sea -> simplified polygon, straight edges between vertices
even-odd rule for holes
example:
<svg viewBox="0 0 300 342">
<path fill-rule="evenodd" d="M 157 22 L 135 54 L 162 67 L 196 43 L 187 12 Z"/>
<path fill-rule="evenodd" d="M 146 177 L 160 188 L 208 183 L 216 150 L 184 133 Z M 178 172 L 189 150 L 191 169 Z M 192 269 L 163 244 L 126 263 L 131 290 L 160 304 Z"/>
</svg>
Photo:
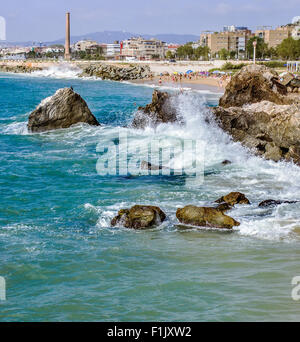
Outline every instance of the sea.
<svg viewBox="0 0 300 342">
<path fill-rule="evenodd" d="M 210 107 L 217 105 L 221 93 L 210 89 L 175 89 L 164 85 L 160 88 L 176 94 L 176 107 L 185 124 L 164 124 L 142 130 L 130 128 L 130 124 L 139 107 L 150 102 L 155 86 L 78 78 L 78 70 L 63 66 L 29 74 L 0 74 L 0 281 L 0 322 L 73 321 L 129 322 L 151 321 L 300 321 L 300 298 L 297 286 L 300 282 L 300 203 L 284 204 L 273 207 L 262 208 L 257 205 L 265 199 L 286 200 L 300 200 L 300 168 L 292 163 L 268 161 L 255 156 L 220 129 L 209 112 Z M 107 149 L 99 153 L 99 146 L 108 146 L 121 134 L 129 136 L 130 147 L 144 149 L 156 138 L 169 148 L 179 141 L 200 141 L 205 144 L 198 156 L 203 166 L 202 175 L 151 175 L 139 174 L 121 175 L 114 171 L 113 154 L 107 152 L 107 174 L 99 174 L 97 163 Z M 58 89 L 72 86 L 83 98 L 102 126 L 97 127 L 81 124 L 65 129 L 41 133 L 30 133 L 27 128 L 28 116 L 42 100 L 54 94 Z M 180 225 L 176 217 L 176 209 L 187 205 L 210 206 L 220 197 L 234 191 L 243 192 L 250 201 L 251 205 L 238 205 L 227 214 L 242 223 L 231 230 L 213 229 Z M 136 204 L 159 206 L 168 217 L 160 226 L 145 230 L 135 230 L 111 226 L 110 222 L 120 209 L 131 207 Z M 173 162 L 180 168 L 180 155 L 172 154 Z M 222 160 L 230 160 L 231 164 L 223 165 Z"/>
</svg>

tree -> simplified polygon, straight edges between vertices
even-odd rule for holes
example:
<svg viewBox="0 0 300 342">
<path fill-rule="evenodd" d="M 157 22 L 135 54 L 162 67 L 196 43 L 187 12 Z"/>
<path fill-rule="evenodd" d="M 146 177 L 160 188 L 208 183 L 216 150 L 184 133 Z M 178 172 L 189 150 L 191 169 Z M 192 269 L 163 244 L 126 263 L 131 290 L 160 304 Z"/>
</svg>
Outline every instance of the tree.
<svg viewBox="0 0 300 342">
<path fill-rule="evenodd" d="M 230 54 L 229 51 L 224 48 L 222 48 L 218 53 L 220 59 L 223 60 L 227 60 Z"/>
<path fill-rule="evenodd" d="M 298 59 L 300 56 L 300 41 L 298 40 L 296 40 L 291 37 L 288 38 L 283 40 L 281 44 L 277 46 L 276 50 L 278 55 L 284 59 Z"/>
<path fill-rule="evenodd" d="M 166 59 L 173 59 L 174 57 L 173 53 L 169 50 L 166 52 Z"/>
<path fill-rule="evenodd" d="M 246 50 L 249 58 L 252 59 L 254 50 L 253 43 L 256 39 L 257 44 L 256 47 L 256 57 L 259 58 L 264 58 L 264 56 L 266 56 L 268 50 L 268 46 L 264 41 L 262 38 L 255 36 L 248 40 L 246 47 Z"/>
</svg>

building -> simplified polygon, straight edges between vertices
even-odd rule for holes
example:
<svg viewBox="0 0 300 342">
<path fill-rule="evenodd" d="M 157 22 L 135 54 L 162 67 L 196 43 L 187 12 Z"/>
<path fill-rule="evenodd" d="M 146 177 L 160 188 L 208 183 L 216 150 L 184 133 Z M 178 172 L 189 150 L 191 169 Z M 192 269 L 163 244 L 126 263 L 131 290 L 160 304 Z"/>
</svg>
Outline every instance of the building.
<svg viewBox="0 0 300 342">
<path fill-rule="evenodd" d="M 246 27 L 225 26 L 223 32 L 205 32 L 201 34 L 200 38 L 200 42 L 201 46 L 207 46 L 211 50 L 211 54 L 213 55 L 217 54 L 220 50 L 225 49 L 229 51 L 236 51 L 237 55 L 244 54 L 246 50 L 246 46 L 248 41 L 253 35 L 250 30 Z"/>
<path fill-rule="evenodd" d="M 74 50 L 78 52 L 81 51 L 91 50 L 92 49 L 99 46 L 98 42 L 90 40 L 81 40 L 74 44 Z"/>
<path fill-rule="evenodd" d="M 123 57 L 134 58 L 142 60 L 147 60 L 152 59 L 156 57 L 163 59 L 167 50 L 167 46 L 166 43 L 156 39 L 151 39 L 147 40 L 141 37 L 131 38 L 122 42 L 121 43 L 121 56 Z"/>
<path fill-rule="evenodd" d="M 115 58 L 120 56 L 121 50 L 121 45 L 120 43 L 116 41 L 115 43 L 111 44 L 105 44 L 105 46 L 104 50 L 106 57 L 111 58 Z"/>
<path fill-rule="evenodd" d="M 263 28 L 256 30 L 255 35 L 263 39 L 266 44 L 267 44 L 269 48 L 274 48 L 280 44 L 281 44 L 283 40 L 291 36 L 292 34 L 293 29 L 293 25 L 285 25 L 287 26 L 282 26 L 278 27 L 275 29 L 267 29 Z"/>
</svg>

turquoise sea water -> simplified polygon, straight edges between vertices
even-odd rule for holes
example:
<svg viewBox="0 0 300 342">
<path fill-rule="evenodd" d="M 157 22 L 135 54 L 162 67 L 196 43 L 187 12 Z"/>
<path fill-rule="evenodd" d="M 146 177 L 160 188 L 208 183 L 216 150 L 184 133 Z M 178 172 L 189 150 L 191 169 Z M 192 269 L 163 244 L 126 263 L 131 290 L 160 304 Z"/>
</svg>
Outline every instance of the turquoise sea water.
<svg viewBox="0 0 300 342">
<path fill-rule="evenodd" d="M 272 209 L 259 209 L 256 204 L 267 198 L 300 200 L 300 168 L 289 164 L 268 162 L 252 156 L 238 144 L 234 143 L 214 123 L 205 121 L 206 104 L 216 104 L 219 95 L 206 91 L 184 93 L 178 96 L 178 108 L 186 122 L 186 126 L 167 125 L 143 131 L 135 131 L 124 127 L 130 123 L 138 105 L 146 105 L 151 100 L 152 88 L 112 82 L 102 81 L 0 74 L 0 276 L 5 277 L 7 288 L 7 300 L 0 303 L 0 321 L 229 321 L 300 320 L 300 303 L 291 298 L 292 278 L 300 274 L 300 231 L 299 204 L 282 205 Z M 204 155 L 205 169 L 204 185 L 187 186 L 181 177 L 142 177 L 99 176 L 96 171 L 97 155 L 96 147 L 99 142 L 108 141 L 120 130 L 130 132 L 133 143 L 141 145 L 158 136 L 171 143 L 173 136 L 189 139 L 200 138 L 207 143 Z M 78 125 L 69 129 L 40 134 L 28 134 L 26 127 L 28 115 L 42 99 L 53 94 L 57 89 L 71 85 L 84 98 L 102 126 L 98 127 Z M 183 229 L 177 226 L 175 214 L 177 208 L 186 204 L 207 205 L 230 191 L 243 191 L 253 204 L 238 207 L 229 214 L 242 223 L 230 233 L 203 229 Z M 158 228 L 146 231 L 135 231 L 119 228 L 110 228 L 109 222 L 119 209 L 129 207 L 135 204 L 147 204 L 158 205 L 167 213 L 168 219 Z M 230 159 L 234 164 L 221 166 L 220 161 Z"/>
</svg>

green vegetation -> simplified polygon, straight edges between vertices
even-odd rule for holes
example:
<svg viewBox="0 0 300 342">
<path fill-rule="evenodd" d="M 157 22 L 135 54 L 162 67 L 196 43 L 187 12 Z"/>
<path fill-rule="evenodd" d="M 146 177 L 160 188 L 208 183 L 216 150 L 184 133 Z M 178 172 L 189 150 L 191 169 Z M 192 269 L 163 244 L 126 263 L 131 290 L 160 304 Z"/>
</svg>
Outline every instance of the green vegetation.
<svg viewBox="0 0 300 342">
<path fill-rule="evenodd" d="M 205 60 L 209 60 L 210 53 L 210 49 L 208 47 L 204 47 L 200 46 L 194 49 L 192 46 L 192 43 L 188 43 L 184 45 L 179 47 L 177 50 L 177 57 L 180 59 L 198 60 L 200 59 Z"/>
<path fill-rule="evenodd" d="M 78 51 L 72 52 L 72 56 L 74 59 L 87 60 L 102 60 L 104 59 L 103 52 L 103 48 L 99 46 L 95 49 L 87 49 L 84 51 Z"/>
</svg>

